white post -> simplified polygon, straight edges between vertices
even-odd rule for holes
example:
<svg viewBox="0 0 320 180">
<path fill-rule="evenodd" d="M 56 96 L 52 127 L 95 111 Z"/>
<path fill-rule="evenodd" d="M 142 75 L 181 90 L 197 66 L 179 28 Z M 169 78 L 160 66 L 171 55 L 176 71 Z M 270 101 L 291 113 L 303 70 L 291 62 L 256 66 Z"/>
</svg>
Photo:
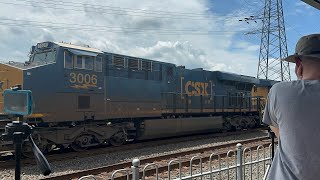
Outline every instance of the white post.
<svg viewBox="0 0 320 180">
<path fill-rule="evenodd" d="M 132 170 L 132 180 L 139 180 L 139 172 L 140 160 L 138 159 L 133 159 L 131 168 Z"/>
<path fill-rule="evenodd" d="M 239 143 L 236 145 L 237 149 L 237 180 L 242 180 L 243 178 L 243 169 L 242 154 L 242 144 Z"/>
</svg>

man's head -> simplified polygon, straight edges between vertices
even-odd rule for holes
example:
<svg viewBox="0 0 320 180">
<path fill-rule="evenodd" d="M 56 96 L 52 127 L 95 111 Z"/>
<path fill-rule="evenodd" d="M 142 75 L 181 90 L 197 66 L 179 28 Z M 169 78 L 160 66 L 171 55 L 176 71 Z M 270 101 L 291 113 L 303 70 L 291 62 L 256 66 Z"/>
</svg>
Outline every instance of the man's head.
<svg viewBox="0 0 320 180">
<path fill-rule="evenodd" d="M 289 56 L 283 60 L 290 62 L 297 64 L 296 65 L 295 70 L 296 76 L 297 74 L 298 79 L 319 79 L 320 81 L 320 34 L 312 34 L 310 35 L 304 36 L 300 38 L 296 46 L 295 53 L 294 55 Z"/>
</svg>

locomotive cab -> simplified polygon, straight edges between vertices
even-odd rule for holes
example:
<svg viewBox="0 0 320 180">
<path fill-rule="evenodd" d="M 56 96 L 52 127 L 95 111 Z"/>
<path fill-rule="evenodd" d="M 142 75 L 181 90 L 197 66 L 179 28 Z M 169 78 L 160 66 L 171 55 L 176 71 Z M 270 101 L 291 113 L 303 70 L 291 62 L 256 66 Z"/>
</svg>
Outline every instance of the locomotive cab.
<svg viewBox="0 0 320 180">
<path fill-rule="evenodd" d="M 53 43 L 49 42 L 46 42 L 42 43 L 38 43 L 37 46 L 32 46 L 31 50 L 30 51 L 29 61 L 25 62 L 25 66 L 29 66 L 29 65 L 33 66 L 42 65 L 53 63 L 57 62 L 56 61 L 56 55 L 57 51 Z"/>
<path fill-rule="evenodd" d="M 39 43 L 38 45 L 31 48 L 29 59 L 28 61 L 20 61 L 18 62 L 10 61 L 6 63 L 0 63 L 0 113 L 5 117 L 3 110 L 3 96 L 1 96 L 4 90 L 16 85 L 21 85 L 25 88 L 26 83 L 26 79 L 30 79 L 31 73 L 33 71 L 39 67 L 49 65 L 55 64 L 56 60 L 56 49 L 52 43 L 46 42 L 44 43 Z"/>
<path fill-rule="evenodd" d="M 86 96 L 80 96 L 82 94 L 86 94 L 91 92 L 96 93 L 100 88 L 102 94 L 102 82 L 99 83 L 98 76 L 102 78 L 102 60 L 101 51 L 93 48 L 79 46 L 63 43 L 43 42 L 31 47 L 29 55 L 29 60 L 24 62 L 9 62 L 0 64 L 0 93 L 9 88 L 18 84 L 22 85 L 23 89 L 33 90 L 34 94 L 34 114 L 26 118 L 36 123 L 41 122 L 55 122 L 59 117 L 60 112 L 64 112 L 64 107 L 73 105 L 67 102 L 72 102 L 79 105 L 73 109 L 81 110 L 81 108 L 87 108 L 86 112 L 91 111 L 90 106 L 90 99 Z M 76 117 L 69 117 L 70 121 L 75 120 L 82 120 L 90 116 L 80 111 Z M 3 115 L 3 97 L 0 100 L 0 110 Z M 75 91 L 80 97 L 74 97 L 69 93 Z M 91 118 L 93 117 L 92 113 L 89 113 Z"/>
</svg>

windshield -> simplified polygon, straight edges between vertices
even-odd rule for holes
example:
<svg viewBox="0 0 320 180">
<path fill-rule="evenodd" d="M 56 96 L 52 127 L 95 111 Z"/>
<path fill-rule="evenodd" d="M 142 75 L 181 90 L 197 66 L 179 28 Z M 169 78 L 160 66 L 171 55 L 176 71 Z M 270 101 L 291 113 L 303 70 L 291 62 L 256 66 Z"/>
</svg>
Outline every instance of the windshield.
<svg viewBox="0 0 320 180">
<path fill-rule="evenodd" d="M 55 62 L 55 59 L 56 51 L 45 51 L 47 52 L 42 52 L 34 54 L 32 62 L 47 62 L 45 63 L 51 62 Z"/>
</svg>

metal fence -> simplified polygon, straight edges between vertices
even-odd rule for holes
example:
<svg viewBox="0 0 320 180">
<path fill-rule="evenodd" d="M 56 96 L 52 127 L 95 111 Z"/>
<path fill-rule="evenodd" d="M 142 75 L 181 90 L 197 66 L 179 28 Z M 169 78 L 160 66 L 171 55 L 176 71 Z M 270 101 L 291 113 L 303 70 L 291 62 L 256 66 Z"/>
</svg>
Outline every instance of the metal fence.
<svg viewBox="0 0 320 180">
<path fill-rule="evenodd" d="M 230 150 L 226 153 L 222 154 L 212 153 L 205 161 L 203 156 L 193 156 L 189 161 L 188 166 L 182 166 L 182 159 L 174 159 L 167 163 L 167 168 L 166 172 L 160 172 L 159 170 L 162 165 L 154 163 L 140 166 L 140 159 L 133 159 L 131 168 L 127 169 L 121 169 L 114 171 L 110 177 L 100 177 L 91 175 L 82 177 L 78 180 L 101 179 L 110 179 L 112 180 L 119 176 L 124 176 L 123 179 L 141 180 L 152 179 L 184 180 L 189 179 L 208 179 L 212 180 L 221 179 L 247 180 L 265 179 L 271 163 L 274 152 L 274 147 L 272 142 L 269 146 L 264 145 L 260 145 L 255 148 L 248 148 L 250 147 L 243 148 L 242 144 L 237 144 L 236 149 L 234 150 Z M 148 170 L 153 169 L 153 175 L 146 175 Z"/>
</svg>

